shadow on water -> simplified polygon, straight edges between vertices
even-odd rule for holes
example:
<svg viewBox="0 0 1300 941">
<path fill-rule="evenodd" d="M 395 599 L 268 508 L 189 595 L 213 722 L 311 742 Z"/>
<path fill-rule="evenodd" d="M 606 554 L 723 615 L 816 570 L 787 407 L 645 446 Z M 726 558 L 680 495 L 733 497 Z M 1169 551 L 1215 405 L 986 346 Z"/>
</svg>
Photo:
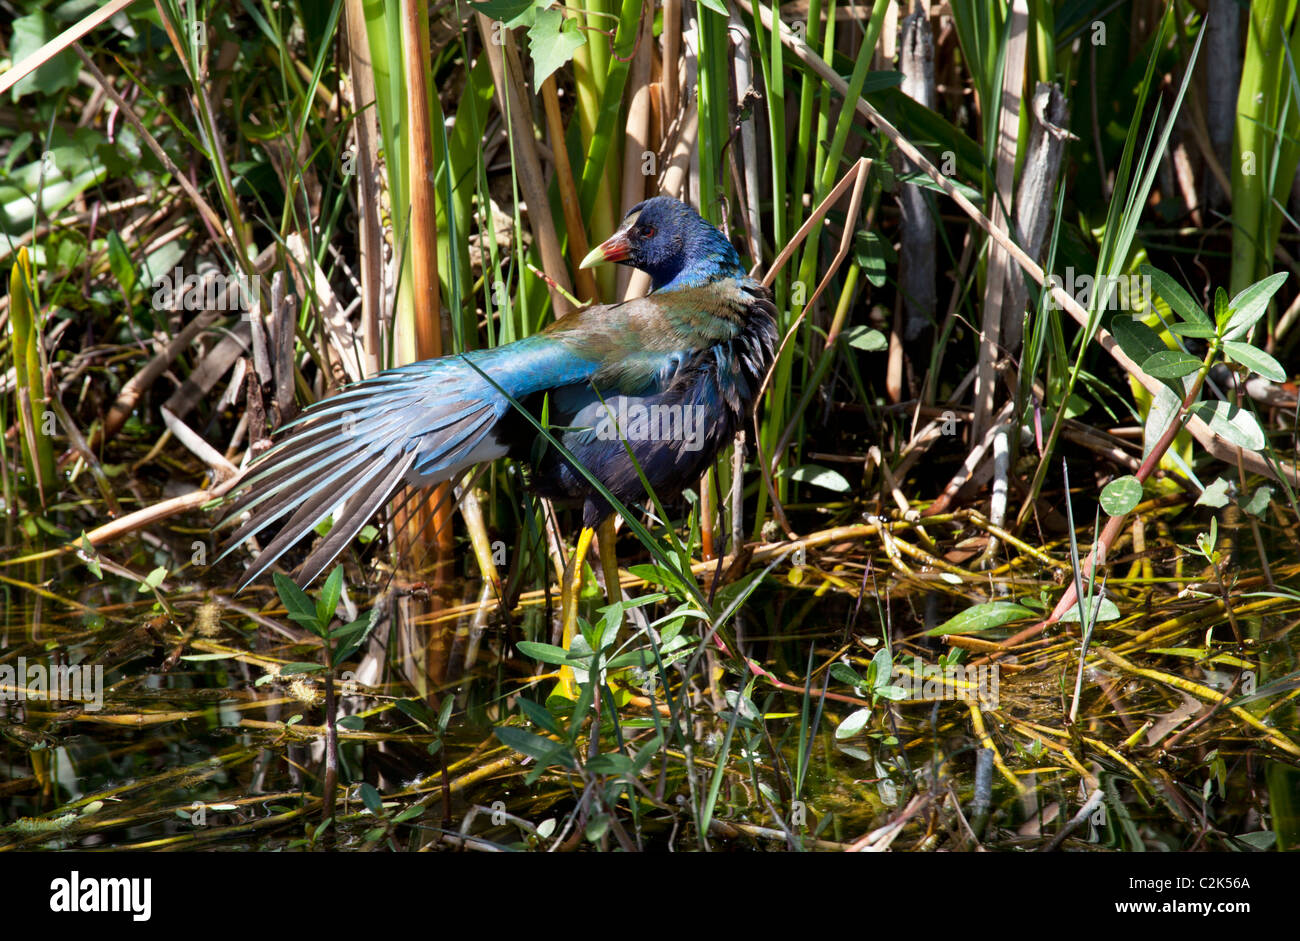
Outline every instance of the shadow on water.
<svg viewBox="0 0 1300 941">
<path fill-rule="evenodd" d="M 1248 531 L 1220 531 L 1231 557 L 1232 618 L 1226 617 L 1217 578 L 1176 545 L 1195 541 L 1191 533 L 1139 551 L 1119 546 L 1107 587 L 1120 616 L 1098 626 L 1080 681 L 1077 630 L 1057 630 L 976 671 L 1012 626 L 946 637 L 931 630 L 974 604 L 1005 596 L 1031 606 L 1059 589 L 1061 574 L 1023 555 L 972 582 L 927 564 L 901 564 L 881 543 L 835 543 L 772 570 L 733 624 L 738 647 L 796 690 L 774 688 L 710 651 L 698 671 L 677 670 L 666 699 L 649 673 L 633 671 L 617 683 L 617 730 L 606 702 L 601 750 L 637 747 L 675 716 L 681 728 L 609 806 L 620 834 L 566 832 L 608 777 L 557 765 L 545 771 L 493 735 L 494 726 L 520 721 L 520 699 L 542 704 L 554 683 L 555 667 L 520 655 L 518 640 L 550 641 L 548 598 L 534 591 L 507 615 L 477 578 L 402 587 L 372 598 L 345 591 L 340 607 L 350 620 L 377 606 L 376 628 L 338 676 L 341 793 L 332 828 L 321 828 L 324 733 L 322 676 L 286 666 L 321 661 L 321 643 L 288 618 L 273 591 L 263 585 L 231 598 L 237 565 L 204 566 L 211 536 L 197 516 L 125 548 L 79 558 L 67 554 L 5 567 L 0 652 L 0 848 L 536 848 L 560 839 L 568 845 L 634 845 L 650 849 L 700 847 L 700 806 L 707 804 L 710 847 L 957 849 L 1042 847 L 1068 827 L 1068 848 L 1264 849 L 1295 826 L 1296 725 L 1293 688 L 1237 705 L 1234 700 L 1294 671 L 1300 600 L 1269 588 Z M 978 534 L 955 522 L 930 532 L 954 569 L 981 552 Z M 1295 584 L 1294 552 L 1268 556 L 1275 584 Z"/>
</svg>

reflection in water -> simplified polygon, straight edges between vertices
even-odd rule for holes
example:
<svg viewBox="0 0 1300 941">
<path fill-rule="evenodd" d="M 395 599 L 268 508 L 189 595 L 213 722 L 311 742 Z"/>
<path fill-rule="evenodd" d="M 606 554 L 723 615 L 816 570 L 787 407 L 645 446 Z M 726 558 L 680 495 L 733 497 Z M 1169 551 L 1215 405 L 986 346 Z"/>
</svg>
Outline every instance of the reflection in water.
<svg viewBox="0 0 1300 941">
<path fill-rule="evenodd" d="M 584 831 L 563 832 L 574 807 L 594 808 L 615 792 L 609 845 L 696 847 L 696 808 L 711 799 L 710 844 L 768 845 L 841 846 L 868 834 L 902 848 L 1040 845 L 1088 801 L 1084 779 L 1101 795 L 1073 837 L 1109 846 L 1224 847 L 1223 837 L 1267 831 L 1260 803 L 1267 775 L 1294 774 L 1295 712 L 1278 697 L 1244 706 L 1260 728 L 1205 699 L 1295 670 L 1289 643 L 1300 602 L 1279 593 L 1234 597 L 1234 619 L 1248 639 L 1236 645 L 1213 586 L 1192 595 L 1167 587 L 1177 554 L 1170 548 L 1119 561 L 1109 585 L 1124 619 L 1103 625 L 1094 641 L 1110 659 L 1089 659 L 1075 706 L 1078 638 L 1054 633 L 997 665 L 997 701 L 980 703 L 978 661 L 990 645 L 980 634 L 940 641 L 925 631 L 1003 587 L 1022 600 L 1056 588 L 1051 572 L 1008 565 L 972 588 L 921 570 L 891 576 L 879 546 L 842 544 L 772 571 L 745 604 L 745 648 L 773 675 L 801 690 L 812 662 L 811 698 L 753 683 L 730 663 L 686 675 L 691 645 L 674 654 L 672 635 L 698 640 L 700 623 L 670 616 L 679 606 L 669 598 L 628 615 L 632 624 L 653 625 L 667 673 L 643 666 L 607 675 L 599 752 L 631 756 L 676 726 L 680 731 L 635 774 L 635 814 L 626 791 L 600 791 L 627 770 L 609 757 L 597 776 L 558 764 L 544 772 L 492 732 L 506 722 L 545 743 L 569 727 L 561 709 L 520 722 L 520 702 L 544 703 L 557 666 L 519 653 L 518 642 L 551 640 L 546 593 L 526 590 L 506 606 L 499 584 L 442 571 L 398 575 L 374 597 L 353 583 L 340 602 L 340 624 L 376 611 L 371 635 L 338 675 L 341 794 L 334 828 L 320 833 L 324 689 L 320 641 L 289 618 L 265 585 L 234 599 L 215 587 L 233 583 L 232 571 L 176 565 L 188 555 L 142 539 L 98 557 L 102 578 L 69 554 L 6 566 L 0 632 L 0 848 L 275 848 L 392 846 L 583 845 Z M 1294 579 L 1298 566 L 1273 556 L 1272 574 L 1279 585 Z M 574 742 L 582 767 L 593 759 L 587 723 Z M 1238 593 L 1267 587 L 1243 573 Z M 178 545 L 194 532 L 177 525 Z M 651 591 L 627 584 L 629 598 Z"/>
</svg>

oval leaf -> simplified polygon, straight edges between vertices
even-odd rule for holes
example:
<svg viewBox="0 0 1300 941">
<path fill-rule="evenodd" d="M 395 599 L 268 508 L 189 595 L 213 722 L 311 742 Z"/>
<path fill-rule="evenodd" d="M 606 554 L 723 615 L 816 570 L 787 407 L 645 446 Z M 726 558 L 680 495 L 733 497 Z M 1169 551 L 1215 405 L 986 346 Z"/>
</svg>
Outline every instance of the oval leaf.
<svg viewBox="0 0 1300 941">
<path fill-rule="evenodd" d="M 1279 272 L 1253 284 L 1246 288 L 1229 302 L 1231 313 L 1224 332 L 1225 339 L 1236 339 L 1246 334 L 1249 330 L 1265 313 L 1272 297 L 1285 281 L 1287 277 L 1286 272 Z"/>
<path fill-rule="evenodd" d="M 1142 364 L 1143 371 L 1156 378 L 1165 379 L 1177 379 L 1195 372 L 1201 367 L 1201 361 L 1190 354 L 1177 350 L 1163 350 L 1148 357 Z"/>
<path fill-rule="evenodd" d="M 1135 476 L 1128 475 L 1112 481 L 1102 490 L 1100 501 L 1103 509 L 1112 517 L 1128 515 L 1140 501 L 1143 489 L 1141 484 Z"/>
<path fill-rule="evenodd" d="M 1007 602 L 992 602 L 976 605 L 960 613 L 943 624 L 928 631 L 927 636 L 953 635 L 973 633 L 998 627 L 1009 622 L 1036 616 L 1035 612 L 1019 604 Z"/>
<path fill-rule="evenodd" d="M 1089 608 L 1090 613 L 1095 607 L 1097 611 L 1096 622 L 1116 620 L 1120 618 L 1120 613 L 1116 605 L 1108 599 L 1102 598 L 1099 607 L 1096 599 L 1091 600 Z M 1079 606 L 1076 602 L 1060 619 L 1061 623 L 1079 622 Z"/>
<path fill-rule="evenodd" d="M 884 351 L 888 346 L 888 340 L 881 331 L 862 325 L 855 325 L 848 330 L 845 335 L 850 346 L 854 348 L 869 352 Z"/>
<path fill-rule="evenodd" d="M 378 816 L 382 816 L 382 798 L 377 789 L 372 785 L 364 781 L 360 786 L 360 795 L 364 804 L 373 815 Z"/>
<path fill-rule="evenodd" d="M 1231 360 L 1241 364 L 1263 377 L 1275 382 L 1285 382 L 1288 378 L 1286 372 L 1279 362 L 1269 354 L 1247 343 L 1225 340 L 1223 344 L 1225 355 Z"/>
<path fill-rule="evenodd" d="M 1260 451 L 1266 446 L 1266 439 L 1263 431 L 1253 414 L 1224 401 L 1198 402 L 1190 411 L 1206 422 L 1213 431 L 1234 445 L 1253 451 Z"/>
<path fill-rule="evenodd" d="M 1115 317 L 1111 323 L 1110 330 L 1116 341 L 1124 352 L 1137 363 L 1141 363 L 1156 353 L 1168 350 L 1155 331 L 1144 323 L 1127 316 L 1120 315 Z"/>
<path fill-rule="evenodd" d="M 831 664 L 829 672 L 838 680 L 852 687 L 864 687 L 867 685 L 864 679 L 859 675 L 849 666 L 839 661 L 836 661 Z"/>
<path fill-rule="evenodd" d="M 837 492 L 848 492 L 851 488 L 846 478 L 837 471 L 819 465 L 809 464 L 793 469 L 789 474 L 789 479 L 817 486 Z"/>
<path fill-rule="evenodd" d="M 852 737 L 862 730 L 870 719 L 871 710 L 868 706 L 856 710 L 848 715 L 835 729 L 834 736 L 837 741 Z"/>
<path fill-rule="evenodd" d="M 570 768 L 577 766 L 564 743 L 554 741 L 519 728 L 510 726 L 502 726 L 494 729 L 493 733 L 502 743 L 516 751 L 534 758 L 545 765 L 557 763 Z"/>
</svg>

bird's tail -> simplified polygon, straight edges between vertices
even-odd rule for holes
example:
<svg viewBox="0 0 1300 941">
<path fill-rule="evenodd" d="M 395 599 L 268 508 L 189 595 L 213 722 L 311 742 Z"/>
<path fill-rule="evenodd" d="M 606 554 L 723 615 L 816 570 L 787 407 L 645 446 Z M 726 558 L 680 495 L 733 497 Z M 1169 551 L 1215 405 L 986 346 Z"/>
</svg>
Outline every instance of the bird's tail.
<svg viewBox="0 0 1300 941">
<path fill-rule="evenodd" d="M 222 555 L 288 515 L 288 519 L 248 569 L 241 590 L 334 512 L 334 525 L 302 564 L 295 579 L 303 586 L 315 579 L 342 551 L 401 484 L 427 485 L 445 481 L 475 463 L 506 455 L 510 443 L 500 438 L 498 425 L 511 403 L 557 383 L 581 381 L 592 373 L 592 364 L 574 355 L 557 339 L 539 335 L 502 347 L 425 361 L 381 372 L 311 406 L 284 429 L 285 437 L 249 467 L 246 477 L 234 491 L 221 528 L 250 513 L 231 538 Z"/>
</svg>

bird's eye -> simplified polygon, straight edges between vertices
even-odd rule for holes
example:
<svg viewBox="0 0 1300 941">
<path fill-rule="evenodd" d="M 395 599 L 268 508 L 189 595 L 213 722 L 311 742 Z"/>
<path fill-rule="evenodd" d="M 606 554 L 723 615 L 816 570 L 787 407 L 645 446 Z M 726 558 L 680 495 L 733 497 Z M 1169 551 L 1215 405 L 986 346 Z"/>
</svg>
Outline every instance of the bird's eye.
<svg viewBox="0 0 1300 941">
<path fill-rule="evenodd" d="M 641 233 L 643 238 L 648 239 L 653 238 L 657 232 L 653 226 L 644 226 Z"/>
</svg>

